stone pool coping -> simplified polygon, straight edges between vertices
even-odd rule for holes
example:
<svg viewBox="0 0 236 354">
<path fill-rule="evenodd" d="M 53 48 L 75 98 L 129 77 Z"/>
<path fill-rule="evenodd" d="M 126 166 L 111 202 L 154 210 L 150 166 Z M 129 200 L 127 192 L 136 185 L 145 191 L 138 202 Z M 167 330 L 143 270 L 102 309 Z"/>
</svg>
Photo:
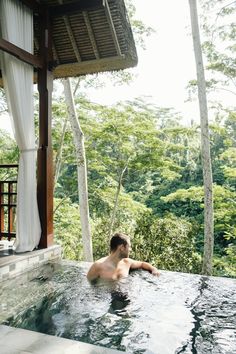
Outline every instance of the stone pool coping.
<svg viewBox="0 0 236 354">
<path fill-rule="evenodd" d="M 15 253 L 11 255 L 0 258 L 0 282 L 9 279 L 13 278 L 30 270 L 35 269 L 39 267 L 44 264 L 54 260 L 61 260 L 61 246 L 57 245 L 54 245 L 50 247 L 45 249 L 35 250 L 31 252 L 21 253 L 19 254 Z"/>
<path fill-rule="evenodd" d="M 3 325 L 0 325 L 0 342 L 1 354 L 118 354 L 125 353 L 120 351 L 112 349 L 101 347 L 60 337 L 57 337 L 23 329 L 15 328 Z"/>
</svg>

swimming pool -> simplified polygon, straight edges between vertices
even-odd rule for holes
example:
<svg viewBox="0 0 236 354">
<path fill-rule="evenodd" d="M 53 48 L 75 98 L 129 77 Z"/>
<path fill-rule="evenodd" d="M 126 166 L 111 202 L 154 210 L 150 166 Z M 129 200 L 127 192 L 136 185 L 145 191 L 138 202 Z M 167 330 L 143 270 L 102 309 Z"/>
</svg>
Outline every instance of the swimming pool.
<svg viewBox="0 0 236 354">
<path fill-rule="evenodd" d="M 162 272 L 161 276 L 157 278 L 147 272 L 139 270 L 134 272 L 127 278 L 117 282 L 95 285 L 91 285 L 87 282 L 86 275 L 89 264 L 63 261 L 49 264 L 36 273 L 32 272 L 27 276 L 17 277 L 17 288 L 13 295 L 12 288 L 16 281 L 7 282 L 5 286 L 1 291 L 1 301 L 2 309 L 0 317 L 0 322 L 13 326 L 32 330 L 125 351 L 129 353 L 170 354 L 190 353 L 197 354 L 236 354 L 236 280 L 224 278 L 209 277 L 171 272 Z"/>
</svg>

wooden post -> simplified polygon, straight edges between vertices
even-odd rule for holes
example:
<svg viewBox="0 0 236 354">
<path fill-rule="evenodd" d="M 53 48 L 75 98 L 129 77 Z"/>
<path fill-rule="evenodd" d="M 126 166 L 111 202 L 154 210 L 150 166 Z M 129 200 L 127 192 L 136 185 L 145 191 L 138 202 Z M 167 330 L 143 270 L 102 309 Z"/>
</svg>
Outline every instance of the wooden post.
<svg viewBox="0 0 236 354">
<path fill-rule="evenodd" d="M 49 66 L 52 59 L 52 46 L 49 15 L 47 9 L 40 19 L 40 33 L 39 54 L 43 61 L 43 67 L 38 70 L 39 111 L 39 140 L 38 163 L 37 176 L 38 180 L 37 182 L 38 202 L 42 233 L 39 247 L 46 248 L 53 244 L 53 161 L 51 139 L 51 106 L 53 82 L 52 74 L 49 70 Z"/>
<path fill-rule="evenodd" d="M 3 207 L 4 201 L 4 183 L 2 182 L 0 182 L 0 239 L 1 241 L 2 233 L 4 233 L 4 205 Z"/>
<path fill-rule="evenodd" d="M 9 182 L 8 185 L 8 241 L 12 240 L 11 239 L 11 235 L 13 231 L 13 205 L 12 207 L 13 201 L 13 183 Z"/>
</svg>

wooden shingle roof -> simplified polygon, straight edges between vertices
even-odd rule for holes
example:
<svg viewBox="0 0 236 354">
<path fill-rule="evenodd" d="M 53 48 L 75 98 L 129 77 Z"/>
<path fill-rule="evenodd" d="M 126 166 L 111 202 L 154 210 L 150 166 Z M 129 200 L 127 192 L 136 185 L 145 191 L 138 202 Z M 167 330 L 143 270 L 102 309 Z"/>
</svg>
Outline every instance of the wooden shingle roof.
<svg viewBox="0 0 236 354">
<path fill-rule="evenodd" d="M 49 8 L 52 28 L 52 46 L 53 56 L 52 65 L 54 78 L 70 77 L 105 71 L 117 70 L 135 66 L 137 63 L 137 55 L 134 41 L 124 2 L 124 0 L 34 0 L 41 6 L 45 6 Z M 38 56 L 39 40 L 39 22 L 37 14 L 35 12 L 34 21 L 34 54 Z M 24 3 L 30 2 L 33 0 L 22 0 Z"/>
</svg>

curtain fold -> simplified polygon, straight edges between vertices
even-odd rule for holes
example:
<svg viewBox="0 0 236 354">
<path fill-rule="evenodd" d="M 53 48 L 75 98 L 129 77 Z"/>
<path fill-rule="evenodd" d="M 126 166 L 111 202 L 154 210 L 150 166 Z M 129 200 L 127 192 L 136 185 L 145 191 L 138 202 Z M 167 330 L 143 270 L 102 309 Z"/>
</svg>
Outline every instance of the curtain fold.
<svg viewBox="0 0 236 354">
<path fill-rule="evenodd" d="M 37 199 L 36 168 L 36 158 L 34 120 L 33 93 L 33 67 L 2 51 L 1 60 L 1 66 L 5 91 L 14 134 L 20 153 L 17 189 L 17 209 L 16 232 L 16 241 L 14 245 L 15 252 L 22 252 L 31 251 L 38 246 L 41 234 L 41 229 L 38 210 Z M 18 0 L 0 0 L 0 16 L 1 32 L 2 38 L 33 54 L 33 15 L 31 11 Z"/>
</svg>

